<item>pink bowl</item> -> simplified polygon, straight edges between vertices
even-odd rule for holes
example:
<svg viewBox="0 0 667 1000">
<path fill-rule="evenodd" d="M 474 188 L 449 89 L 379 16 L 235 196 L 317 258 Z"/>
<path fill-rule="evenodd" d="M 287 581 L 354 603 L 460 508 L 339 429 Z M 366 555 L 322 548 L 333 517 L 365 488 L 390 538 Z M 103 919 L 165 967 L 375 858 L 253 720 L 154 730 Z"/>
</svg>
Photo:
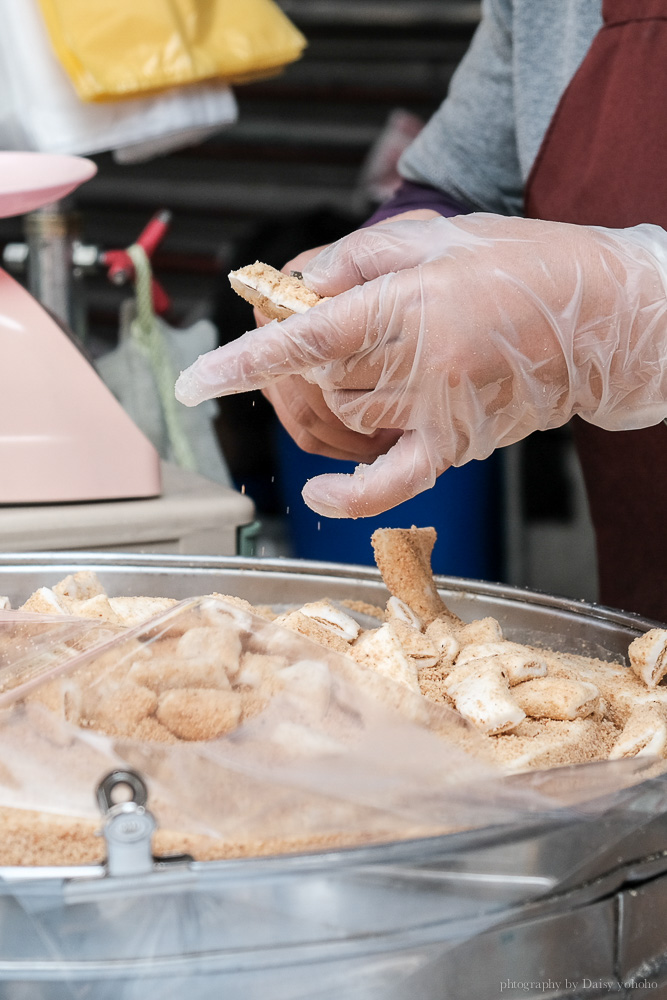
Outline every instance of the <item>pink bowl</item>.
<svg viewBox="0 0 667 1000">
<path fill-rule="evenodd" d="M 64 197 L 81 184 L 93 177 L 98 168 L 91 160 L 81 157 L 30 152 L 0 152 L 0 218 L 23 214 Z"/>
</svg>

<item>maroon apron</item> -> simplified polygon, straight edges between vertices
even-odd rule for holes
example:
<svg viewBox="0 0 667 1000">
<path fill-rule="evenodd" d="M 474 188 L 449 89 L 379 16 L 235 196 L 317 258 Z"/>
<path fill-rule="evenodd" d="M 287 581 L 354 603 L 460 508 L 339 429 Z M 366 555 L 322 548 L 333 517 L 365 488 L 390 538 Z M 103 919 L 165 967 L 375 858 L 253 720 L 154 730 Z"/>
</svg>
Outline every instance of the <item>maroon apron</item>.
<svg viewBox="0 0 667 1000">
<path fill-rule="evenodd" d="M 530 217 L 578 224 L 622 228 L 650 222 L 667 229 L 667 0 L 603 0 L 603 25 L 559 103 L 528 180 L 525 195 L 525 214 Z M 601 602 L 667 622 L 667 428 L 664 424 L 636 431 L 608 432 L 575 417 L 572 424 L 585 479 L 596 537 Z"/>
</svg>

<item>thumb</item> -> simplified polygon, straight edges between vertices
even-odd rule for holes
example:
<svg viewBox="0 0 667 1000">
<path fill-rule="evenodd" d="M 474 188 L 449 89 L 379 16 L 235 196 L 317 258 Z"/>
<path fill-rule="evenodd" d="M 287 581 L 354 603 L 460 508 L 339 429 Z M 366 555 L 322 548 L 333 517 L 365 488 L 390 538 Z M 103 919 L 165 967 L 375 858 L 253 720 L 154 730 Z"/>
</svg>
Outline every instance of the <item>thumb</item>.
<svg viewBox="0 0 667 1000">
<path fill-rule="evenodd" d="M 392 508 L 433 486 L 437 475 L 436 468 L 418 431 L 406 431 L 392 448 L 369 465 L 359 465 L 351 475 L 335 473 L 318 476 L 307 482 L 302 492 L 305 503 L 317 513 L 329 517 L 341 518 L 345 517 L 354 518 L 374 516 Z"/>
</svg>

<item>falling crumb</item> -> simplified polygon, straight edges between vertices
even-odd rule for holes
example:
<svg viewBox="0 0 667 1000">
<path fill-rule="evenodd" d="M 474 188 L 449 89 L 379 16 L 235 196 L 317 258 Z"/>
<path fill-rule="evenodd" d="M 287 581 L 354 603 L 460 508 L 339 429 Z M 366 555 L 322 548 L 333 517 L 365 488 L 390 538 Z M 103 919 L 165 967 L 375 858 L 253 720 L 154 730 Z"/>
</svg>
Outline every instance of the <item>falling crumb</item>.
<svg viewBox="0 0 667 1000">
<path fill-rule="evenodd" d="M 241 489 L 241 493 L 244 495 L 246 491 L 246 489 L 245 484 L 242 484 Z"/>
</svg>

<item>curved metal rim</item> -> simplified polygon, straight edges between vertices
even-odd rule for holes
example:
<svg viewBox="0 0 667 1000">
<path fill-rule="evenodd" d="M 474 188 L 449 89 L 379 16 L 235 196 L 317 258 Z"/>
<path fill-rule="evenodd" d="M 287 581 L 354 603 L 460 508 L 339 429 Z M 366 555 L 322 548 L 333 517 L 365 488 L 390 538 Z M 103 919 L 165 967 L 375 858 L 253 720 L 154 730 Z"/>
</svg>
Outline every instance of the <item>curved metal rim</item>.
<svg viewBox="0 0 667 1000">
<path fill-rule="evenodd" d="M 382 582 L 379 570 L 372 566 L 282 558 L 265 559 L 235 556 L 200 556 L 153 553 L 97 552 L 93 551 L 64 550 L 56 552 L 22 552 L 0 553 L 0 570 L 28 566 L 33 569 L 52 569 L 58 566 L 78 563 L 88 568 L 96 566 L 102 569 L 114 566 L 148 570 L 154 572 L 164 569 L 183 569 L 238 570 L 252 572 L 296 574 L 300 576 L 350 578 L 361 581 Z M 623 610 L 581 600 L 549 594 L 506 584 L 436 574 L 438 590 L 472 596 L 486 596 L 540 607 L 557 609 L 581 616 L 622 626 L 639 632 L 654 627 L 667 627 L 665 623 Z"/>
</svg>

